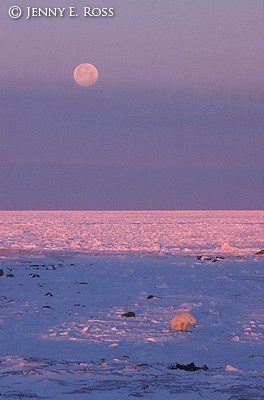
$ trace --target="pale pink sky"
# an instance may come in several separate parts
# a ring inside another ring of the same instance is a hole
[[[13,0],[6,0],[0,12],[1,32],[1,54],[0,76],[9,81],[25,80],[41,82],[59,81],[68,84],[73,68],[80,62],[94,62],[100,70],[101,85],[128,85],[141,84],[153,86],[163,84],[175,87],[179,85],[210,85],[223,88],[227,86],[250,87],[263,84],[263,61],[264,43],[263,10],[262,0],[136,0],[130,1],[116,0],[108,1],[107,5],[115,8],[116,17],[106,19],[64,18],[20,20],[11,20],[7,14],[8,7],[13,4]],[[46,0],[33,5],[45,7],[64,7],[69,5],[68,0],[60,0],[55,5],[53,0]],[[32,1],[23,0],[22,7],[32,6]],[[83,2],[75,2],[75,7],[81,7]],[[98,5],[98,1],[88,3]]]

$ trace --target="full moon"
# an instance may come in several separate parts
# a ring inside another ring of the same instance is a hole
[[[73,76],[76,83],[81,86],[90,86],[94,84],[95,84],[98,79],[98,72],[97,68],[93,65],[88,63],[84,63],[80,64],[75,68]]]

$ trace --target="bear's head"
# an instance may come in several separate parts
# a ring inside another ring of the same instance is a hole
[[[194,328],[196,325],[197,321],[195,317],[191,315],[190,314],[189,323],[189,324],[193,326]]]

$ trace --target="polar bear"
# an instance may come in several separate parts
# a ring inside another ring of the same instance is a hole
[[[189,325],[195,326],[197,322],[195,317],[193,316],[188,312],[184,312],[182,313],[177,315],[172,319],[171,324],[171,329],[177,331],[189,332]]]

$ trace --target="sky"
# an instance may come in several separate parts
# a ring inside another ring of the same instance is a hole
[[[80,1],[71,2],[78,12],[78,17],[31,18],[26,21],[27,7],[64,7],[68,10],[69,2],[65,0],[12,1],[6,0],[0,11],[1,38],[0,91],[0,209],[106,209],[263,209],[264,187],[264,23],[263,1],[259,0],[110,0],[89,2],[90,7],[114,7],[115,17],[83,17],[82,11],[87,2]],[[99,72],[98,82],[90,87],[80,87],[73,81],[73,69],[82,62],[94,63]],[[23,12],[20,19],[11,19],[7,11],[14,5],[19,5]]]

